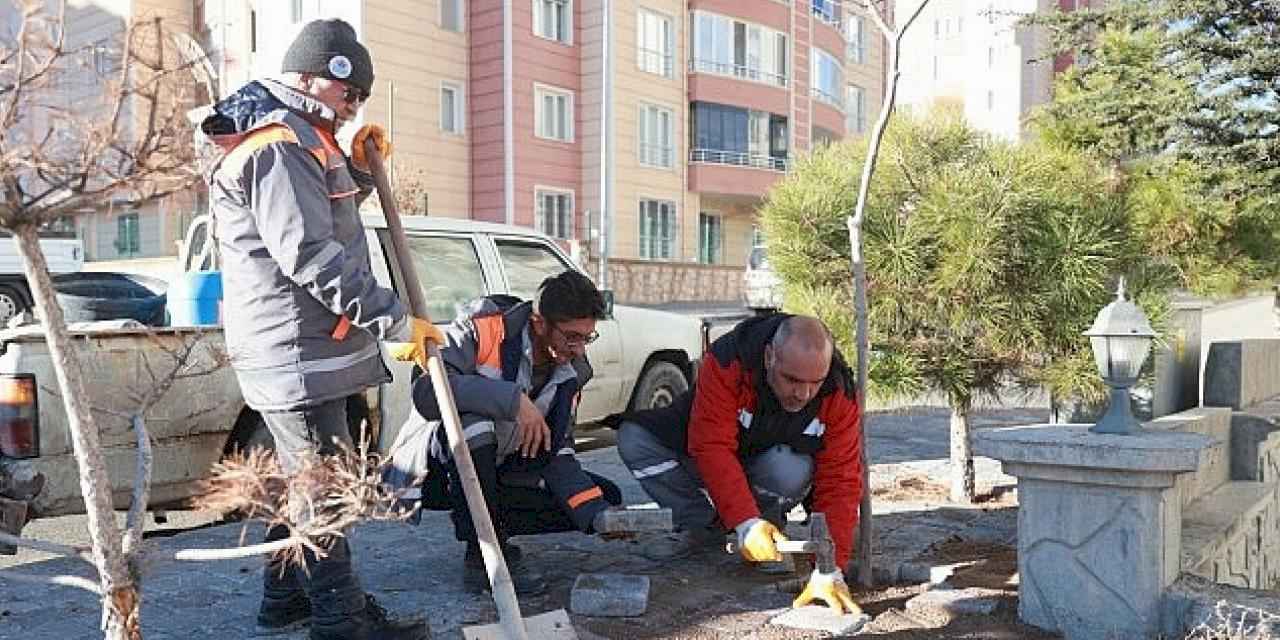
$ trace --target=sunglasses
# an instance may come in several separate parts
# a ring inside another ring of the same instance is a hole
[[[370,96],[370,92],[344,83],[343,100],[349,104],[362,103],[366,102]]]
[[[596,341],[599,337],[598,331],[593,331],[588,334],[582,334],[575,332],[568,332],[564,331],[557,326],[553,324],[551,326],[553,330],[559,333],[563,336],[567,344],[571,346],[583,346],[588,345]]]

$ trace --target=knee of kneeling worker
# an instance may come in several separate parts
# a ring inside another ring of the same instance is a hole
[[[618,429],[617,440],[617,450],[620,458],[629,466],[643,461],[652,451],[653,438],[646,428],[639,424],[632,422],[623,422]]]
[[[756,457],[750,464],[751,485],[781,496],[799,500],[811,485],[814,465],[812,456],[795,452],[789,445],[777,445]]]

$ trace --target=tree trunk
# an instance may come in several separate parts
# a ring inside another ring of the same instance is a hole
[[[952,477],[950,492],[951,502],[969,504],[973,502],[975,497],[975,479],[973,458],[970,440],[969,407],[952,403],[950,418],[950,457]]]
[[[74,346],[67,332],[62,310],[58,304],[46,261],[39,244],[37,227],[25,223],[14,228],[15,240],[38,312],[43,321],[48,348],[55,368],[58,385],[65,405],[74,454],[77,463],[95,564],[98,570],[104,596],[104,631],[106,640],[136,640],[142,638],[139,623],[140,595],[129,572],[121,547],[121,534],[114,521],[111,488],[97,426],[87,403],[83,377]]]
[[[851,271],[855,312],[856,373],[860,407],[865,411],[860,424],[862,479],[863,493],[859,507],[859,522],[857,533],[858,583],[865,587],[873,587],[872,564],[872,505],[870,489],[870,466],[867,453],[865,404],[867,395],[869,346],[866,269],[863,257],[861,232],[871,183],[880,146],[894,108],[900,72],[899,63],[902,39],[907,30],[930,1],[923,0],[895,32],[873,2],[865,5],[876,25],[889,43],[886,88],[881,110],[872,132],[860,179],[858,195],[853,215],[847,217],[846,224],[850,240]]]

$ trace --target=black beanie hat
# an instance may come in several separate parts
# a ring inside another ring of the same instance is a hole
[[[313,20],[304,26],[285,54],[281,71],[314,74],[346,82],[365,91],[371,92],[374,78],[372,61],[368,50],[359,42],[352,26],[341,19]]]

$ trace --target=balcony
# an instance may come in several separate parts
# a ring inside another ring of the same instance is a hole
[[[709,164],[748,167],[783,172],[787,171],[788,159],[768,155],[700,148],[691,149],[690,162],[694,164]]]
[[[691,73],[706,73],[764,83],[784,88],[788,87],[788,79],[786,75],[778,74],[748,67],[748,66],[705,59],[691,59],[689,69]]]
[[[700,148],[691,149],[688,176],[688,189],[696,193],[755,198],[762,198],[773,185],[783,178],[788,166],[787,159],[765,155]]]
[[[674,61],[673,56],[669,53],[655,50],[640,48],[638,52],[637,64],[640,70],[667,78],[672,78],[674,75]]]
[[[819,101],[827,104],[843,112],[844,110],[844,100],[839,96],[833,95],[822,89],[816,86],[812,86],[810,91],[811,97]]]

